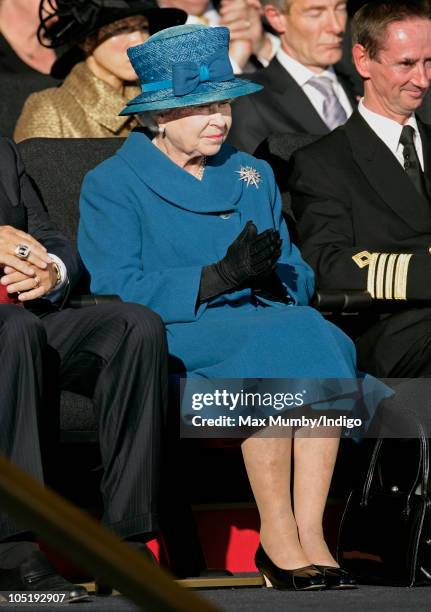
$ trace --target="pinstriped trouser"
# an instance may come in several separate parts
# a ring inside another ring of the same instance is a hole
[[[158,315],[143,306],[121,303],[95,306],[77,310],[69,309],[50,313],[40,318],[26,309],[11,305],[0,305],[0,452],[41,482],[43,475],[38,424],[43,424],[44,386],[55,386],[88,396],[93,400],[98,422],[101,453],[104,470],[101,486],[104,503],[103,522],[124,538],[158,529],[157,496],[159,485],[161,432],[167,410],[167,348],[164,327]],[[0,513],[0,541],[24,531],[5,513]],[[51,367],[55,360],[59,369]]]

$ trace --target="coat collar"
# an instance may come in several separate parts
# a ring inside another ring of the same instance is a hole
[[[240,180],[238,172],[244,163],[243,154],[225,143],[217,154],[207,159],[204,175],[201,181],[172,162],[166,155],[153,145],[151,141],[142,130],[138,128],[132,131],[124,144],[117,153],[135,173],[138,179],[145,183],[149,188],[163,199],[171,204],[190,211],[201,213],[209,213],[229,211],[235,210],[243,192],[244,182]]]
[[[419,131],[421,136],[422,147],[424,158],[424,173],[427,191],[430,197],[431,202],[431,126],[422,122],[418,117],[416,117]]]
[[[119,116],[118,114],[130,99],[139,94],[140,90],[138,86],[126,86],[123,93],[115,90],[108,84],[95,76],[88,68],[85,62],[79,62],[72,70],[62,85],[63,90],[68,92],[92,119],[115,134],[121,130],[125,124],[132,119],[128,116]]]
[[[419,194],[395,157],[356,110],[341,129],[345,131],[351,146],[354,159],[361,169],[365,177],[372,187],[393,210],[400,217],[417,232],[423,233],[431,231],[431,204]],[[430,147],[431,139],[427,135],[423,140],[425,163],[425,175],[428,175],[431,168],[431,154]]]

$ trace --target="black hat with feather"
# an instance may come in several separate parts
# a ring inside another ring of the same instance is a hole
[[[183,24],[186,20],[187,14],[183,11],[171,8],[159,8],[155,0],[41,0],[39,11],[40,25],[37,33],[40,43],[44,46],[56,49],[58,57],[51,69],[51,75],[55,78],[61,79],[65,78],[75,64],[85,59],[85,54],[82,48],[81,44],[103,27],[128,17],[143,15],[148,19],[150,35],[165,28]]]

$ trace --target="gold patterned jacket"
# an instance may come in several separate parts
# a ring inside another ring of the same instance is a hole
[[[137,120],[132,116],[117,116],[128,100],[139,94],[140,89],[136,86],[126,86],[122,91],[116,91],[109,85],[94,75],[88,68],[84,61],[74,67],[61,86],[44,90],[31,94],[25,104],[16,126],[14,134],[14,138],[16,142],[35,137],[67,138],[120,137],[127,136],[131,130],[138,125]]]

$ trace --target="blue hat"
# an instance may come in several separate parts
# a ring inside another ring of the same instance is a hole
[[[262,86],[247,80],[235,78],[228,55],[229,41],[229,30],[225,27],[209,27],[198,25],[183,25],[165,29],[151,36],[145,43],[129,48],[127,52],[130,60],[139,78],[142,90],[141,94],[130,101],[119,115],[127,115],[152,110],[159,110],[210,103],[246,95],[261,90]]]

